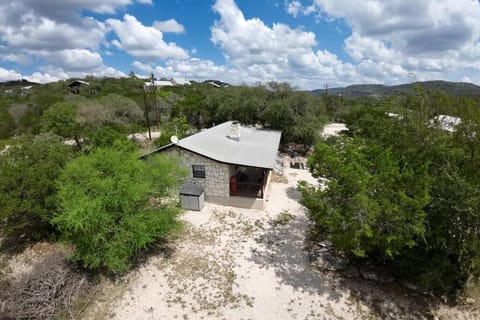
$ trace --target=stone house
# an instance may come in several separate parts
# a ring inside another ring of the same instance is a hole
[[[266,195],[272,172],[275,166],[281,136],[281,132],[261,129],[251,126],[242,126],[238,121],[229,121],[176,141],[174,138],[172,143],[153,151],[178,155],[182,160],[183,166],[190,172],[187,181],[187,185],[196,185],[203,188],[206,202],[211,202],[226,205],[247,208],[263,209]]]

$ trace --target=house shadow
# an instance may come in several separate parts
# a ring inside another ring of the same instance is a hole
[[[253,250],[250,257],[247,259],[263,268],[268,269],[273,268],[276,275],[280,280],[280,283],[292,286],[296,290],[313,294],[327,295],[329,300],[337,302],[341,295],[335,292],[325,276],[311,268],[309,258],[304,249],[305,245],[305,231],[308,226],[308,222],[306,216],[296,216],[296,217],[286,225],[274,225],[257,236],[254,240],[261,245],[258,250]]]

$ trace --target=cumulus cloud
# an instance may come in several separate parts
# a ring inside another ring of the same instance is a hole
[[[240,10],[232,0],[218,0],[213,9],[220,15],[221,19],[215,23],[211,29],[212,33],[211,40],[216,44],[220,46],[227,60],[237,65],[242,66],[254,64],[269,64],[274,63],[280,66],[287,65],[291,56],[297,54],[301,54],[311,51],[311,48],[316,45],[315,34],[312,32],[306,32],[299,29],[292,29],[286,25],[278,23],[274,24],[271,28],[267,26],[259,18],[246,19]]]
[[[162,60],[171,58],[180,59],[186,59],[189,55],[184,49],[171,42],[168,43],[163,40],[163,33],[154,27],[145,26],[134,17],[134,16],[126,14],[123,20],[113,19],[108,19],[106,22],[109,27],[114,31],[118,38],[112,41],[112,44],[119,49],[127,52],[132,56],[149,60]]]
[[[147,4],[152,4],[151,0],[71,0],[66,1],[50,0],[18,0],[14,1],[6,1],[2,6],[8,10],[12,16],[11,19],[10,24],[12,24],[17,16],[23,16],[28,12],[31,17],[39,16],[47,18],[54,21],[63,22],[74,23],[79,21],[81,11],[90,11],[102,14],[113,14],[129,5],[136,3]],[[17,20],[18,25],[23,22]]]
[[[22,79],[22,75],[19,73],[13,70],[5,69],[1,67],[0,68],[0,82],[13,80],[17,80]]]
[[[12,62],[16,63],[20,65],[28,65],[32,63],[32,60],[30,56],[26,54],[22,53],[15,54],[13,53],[8,53],[4,55],[2,59],[5,62]]]
[[[45,83],[68,79],[71,78],[83,78],[87,76],[104,77],[124,77],[127,75],[123,72],[115,69],[115,68],[104,66],[103,65],[93,70],[83,71],[76,71],[66,70],[48,65],[44,66],[40,72],[35,72],[30,75],[25,75],[22,77],[31,81],[41,83]]]
[[[296,0],[294,1],[286,1],[285,5],[286,9],[287,12],[293,16],[296,17],[303,15],[307,16],[316,11],[316,8],[314,4],[307,6],[303,6],[301,2]]]
[[[245,79],[239,79],[243,75],[236,69],[217,65],[210,60],[204,60],[196,58],[188,58],[190,59],[178,60],[168,60],[164,66],[146,64],[135,60],[132,65],[135,69],[146,75],[147,75],[153,72],[159,77],[176,78],[200,81],[208,79],[221,79],[225,81],[229,81],[232,83],[238,83]]]
[[[69,70],[73,72],[95,70],[95,69],[103,67],[103,60],[99,53],[84,49],[69,49],[67,50],[62,50],[54,52],[44,52],[36,53],[40,56],[43,56],[49,63],[65,70]]]
[[[88,16],[91,12],[106,15],[116,14],[133,4],[152,4],[152,0],[19,0],[0,2],[0,61],[9,64],[0,68],[0,80],[22,78],[14,66],[40,64],[35,73],[23,77],[40,82],[45,82],[91,74],[98,76],[124,76],[123,72],[105,65],[102,54],[108,62],[120,49],[134,58],[133,68],[148,75],[152,71],[160,76],[201,80],[216,78],[233,83],[254,83],[258,81],[287,81],[302,89],[320,88],[327,82],[330,87],[355,83],[395,83],[416,80],[444,79],[480,81],[480,2],[470,0],[427,0],[419,2],[412,0],[398,1],[366,0],[360,5],[354,5],[348,0],[278,0],[274,2],[276,6],[283,4],[286,12],[300,21],[306,16],[314,15],[316,20],[322,19],[348,30],[349,36],[344,40],[343,51],[349,56],[346,62],[343,54],[333,53],[325,45],[324,35],[306,27],[296,28],[281,22],[267,24],[259,18],[245,16],[234,0],[216,0],[212,8],[218,17],[211,27],[211,41],[225,57],[225,64],[195,57],[197,53],[195,49],[188,51],[176,43],[165,41],[164,35],[184,33],[186,28],[175,19],[155,21],[150,25],[146,25],[130,14],[104,21]]]
[[[175,19],[168,19],[170,20],[162,21],[154,21],[153,26],[154,27],[161,32],[168,33],[184,33],[185,29],[183,25],[178,23]]]
[[[85,19],[84,24],[82,27],[65,24],[60,24],[52,20],[44,18],[36,18],[36,22],[31,24],[26,24],[18,28],[11,25],[3,26],[0,30],[0,37],[7,45],[10,50],[54,50],[80,48],[98,48],[100,43],[104,40],[106,29],[103,24],[92,19]]]
[[[480,72],[480,5],[479,1],[463,0],[445,0],[441,1],[427,0],[419,2],[414,0],[402,1],[364,0],[361,5],[354,6],[349,0],[315,0],[303,1],[295,0],[285,2],[286,11],[296,17],[313,13],[329,22],[337,20],[351,28],[351,35],[345,39],[344,49],[356,63],[356,68],[361,79],[374,80],[387,83],[409,80],[409,75],[414,74],[418,80],[454,77],[461,79],[458,70],[472,74]]]
[[[104,14],[112,14],[123,8],[136,2],[146,4],[151,4],[151,0],[71,0],[67,1],[49,0],[18,0],[0,2],[0,61],[23,65],[30,64],[34,61],[40,65],[40,71],[24,77],[40,82],[45,82],[68,78],[72,76],[99,75],[113,75],[118,76],[124,73],[104,65],[100,50],[101,46],[105,43],[105,38],[109,30],[105,24],[92,17],[83,15],[89,11]],[[19,76],[15,73],[8,70],[11,77]],[[5,68],[1,74],[6,75]]]
[[[102,65],[102,60],[100,55],[91,51],[98,50],[104,40],[107,30],[104,24],[90,17],[81,17],[79,13],[82,4],[93,10],[101,10],[102,6],[106,4],[113,5],[115,1],[59,1],[48,0],[42,1],[22,0],[11,2],[4,2],[0,4],[0,41],[3,45],[0,49],[0,53],[3,57],[3,61],[24,65],[32,63],[33,61],[50,64],[56,67],[67,68],[71,66],[74,71],[91,67],[97,68]]]
[[[423,1],[392,1],[370,0],[363,1],[361,6],[352,6],[348,0],[315,0],[315,5],[332,18],[342,18],[358,33],[363,36],[381,39],[388,38],[396,48],[406,53],[441,52],[448,50],[455,50],[462,46],[467,45],[477,38],[480,30],[480,5],[478,1],[465,0]]]
[[[337,56],[326,50],[316,50],[317,43],[315,33],[299,29],[294,29],[284,24],[276,23],[269,27],[257,18],[246,19],[241,11],[233,0],[217,0],[213,8],[220,16],[220,20],[216,21],[211,29],[211,41],[220,47],[227,61],[234,67],[244,73],[243,79],[257,79],[252,82],[274,80],[291,82],[295,85],[305,88],[311,88],[322,86],[324,82],[345,83],[352,79],[355,74],[355,69],[351,64],[340,61]]]

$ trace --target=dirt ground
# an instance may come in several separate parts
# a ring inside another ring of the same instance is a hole
[[[265,211],[233,208],[207,204],[201,212],[187,211],[180,217],[185,223],[185,231],[169,247],[164,253],[152,257],[140,268],[114,283],[108,283],[98,295],[96,301],[84,314],[83,319],[263,319],[474,319],[480,319],[480,313],[468,307],[450,307],[408,290],[395,283],[387,286],[361,279],[345,279],[333,272],[327,273],[321,272],[312,267],[305,249],[305,239],[308,223],[304,208],[298,202],[300,196],[296,188],[298,180],[305,180],[313,184],[317,183],[306,170],[285,168],[283,177],[277,177],[270,187]]]

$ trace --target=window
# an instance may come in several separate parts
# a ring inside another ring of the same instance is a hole
[[[193,177],[196,178],[205,178],[205,166],[203,165],[192,165]]]

